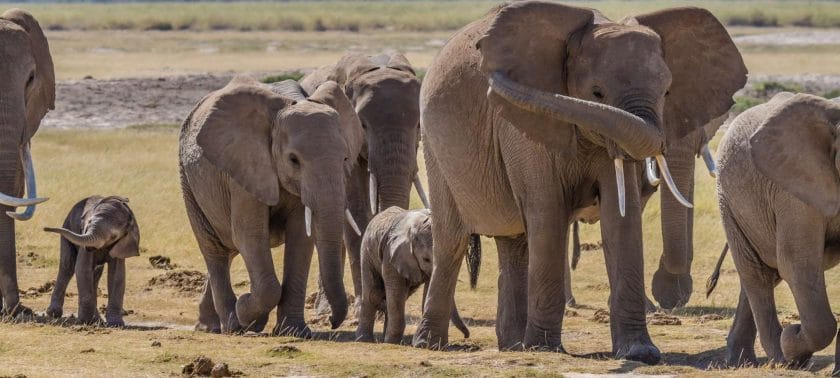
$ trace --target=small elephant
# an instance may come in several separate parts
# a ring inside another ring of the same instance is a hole
[[[425,302],[429,279],[432,271],[432,240],[430,210],[426,209],[418,210],[405,210],[395,206],[387,209],[374,217],[369,224],[362,242],[362,288],[361,311],[357,332],[357,341],[373,341],[373,329],[376,312],[382,307],[383,301],[386,306],[385,342],[397,344],[402,340],[405,326],[405,301],[420,285],[424,283],[423,304]],[[469,338],[469,331],[453,305],[451,313],[451,319],[456,327],[462,332],[465,338]]]
[[[840,103],[805,94],[780,93],[765,104],[757,106],[739,115],[732,123],[718,150],[718,199],[725,232],[740,279],[741,291],[732,327],[727,338],[728,363],[732,365],[756,364],[755,342],[757,330],[763,348],[771,360],[800,366],[807,362],[813,353],[829,346],[837,331],[837,322],[829,304],[823,271],[838,264],[840,257],[840,164],[838,152],[840,145]],[[788,282],[802,322],[782,328],[778,320],[773,288],[782,280]]]
[[[65,294],[68,283],[75,273],[78,287],[79,302],[78,321],[84,323],[95,323],[101,321],[97,311],[96,295],[98,284],[104,269],[104,265],[108,263],[108,303],[105,314],[107,327],[124,327],[122,316],[126,274],[125,259],[139,255],[139,228],[134,215],[128,204],[128,198],[116,196],[91,196],[80,201],[73,207],[66,218],[62,228],[45,228],[44,231],[57,233],[62,236],[60,244],[61,248],[60,265],[50,304],[47,310],[47,315],[56,318],[62,317]]]

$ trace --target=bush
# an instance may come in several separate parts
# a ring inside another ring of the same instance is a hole
[[[301,79],[304,75],[304,73],[297,71],[292,71],[290,72],[286,72],[278,75],[274,75],[263,78],[260,82],[267,84],[284,81],[285,80],[294,80],[296,81]]]
[[[753,97],[745,96],[735,96],[735,103],[732,108],[731,111],[737,114],[747,110],[748,109],[753,107],[764,103],[765,101],[761,99]]]

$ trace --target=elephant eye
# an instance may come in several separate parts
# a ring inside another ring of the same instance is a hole
[[[665,96],[668,96],[670,93],[669,89],[667,92],[666,90]]]
[[[604,98],[604,96],[599,87],[594,87],[593,90],[593,96],[600,100]]]
[[[347,158],[346,156],[344,159],[345,162],[349,160],[348,156]]]
[[[33,82],[35,77],[35,73],[33,71],[29,76],[29,77],[26,84],[27,87],[31,85]]]
[[[296,167],[300,165],[300,163],[298,157],[294,154],[289,154],[289,161],[290,161],[292,165],[296,166]]]

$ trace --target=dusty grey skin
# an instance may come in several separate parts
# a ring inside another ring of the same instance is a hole
[[[420,83],[409,61],[400,53],[383,54],[372,56],[349,52],[335,64],[322,67],[309,74],[300,81],[305,91],[312,91],[323,82],[331,80],[338,83],[352,103],[362,123],[365,138],[358,161],[349,179],[347,188],[348,206],[363,233],[370,219],[378,212],[392,206],[408,209],[412,183],[419,184],[417,161],[417,150],[419,143],[419,100]],[[349,227],[345,227],[344,239],[348,254],[357,305],[361,294],[360,259],[361,236]],[[323,290],[320,286],[316,308],[319,313],[325,313],[329,310],[324,301]],[[425,204],[426,195],[419,186],[418,191]]]
[[[98,313],[96,296],[98,284],[106,263],[108,267],[107,287],[108,291],[108,303],[106,309],[106,325],[110,327],[124,327],[122,316],[126,279],[125,258],[139,256],[139,227],[132,211],[129,207],[127,198],[115,196],[104,197],[98,196],[91,196],[80,201],[73,207],[64,222],[62,228],[47,228],[43,230],[60,234],[60,265],[50,304],[46,312],[48,316],[58,318],[62,316],[65,294],[68,283],[75,273],[78,288],[79,306],[77,318],[79,322],[91,324],[101,321]]]
[[[659,266],[653,277],[652,286],[653,295],[661,308],[670,309],[684,306],[690,298],[693,288],[693,281],[690,274],[693,257],[693,209],[683,206],[668,190],[662,190],[660,202],[660,222],[663,240],[663,248]],[[708,123],[702,128],[669,145],[665,155],[670,171],[679,188],[689,201],[693,201],[696,157],[703,157],[707,169],[713,178],[716,174],[715,163],[707,144],[730,115],[726,112]],[[653,161],[650,169],[646,162],[636,169],[644,174],[644,178],[639,180],[642,199],[642,208],[645,209],[648,199],[655,193],[661,182],[660,173]],[[579,221],[593,223],[598,220],[597,212],[601,210],[597,206],[589,211],[582,212]],[[576,267],[580,254],[580,247],[573,233],[572,269]],[[576,304],[571,289],[570,281],[567,277],[566,297],[569,304]],[[646,298],[648,312],[656,311],[656,305]]]
[[[53,65],[47,41],[37,21],[27,11],[12,9],[0,15],[0,99],[0,303],[0,313],[14,316],[22,312],[31,314],[31,310],[20,304],[16,270],[15,220],[26,220],[32,217],[35,205],[47,199],[37,198],[34,173],[29,150],[30,140],[37,130],[43,117],[50,109],[54,109],[55,97],[55,81]],[[14,213],[16,207],[28,207],[24,213]],[[26,190],[26,198],[18,198],[24,195]]]
[[[562,350],[561,333],[565,301],[564,288],[568,228],[578,212],[598,202],[610,288],[612,350],[616,357],[656,364],[661,356],[646,329],[641,218],[638,161],[663,154],[668,140],[677,140],[695,131],[733,105],[732,94],[746,83],[746,67],[724,27],[707,11],[695,8],[668,9],[614,23],[592,10],[542,2],[519,2],[499,7],[454,35],[430,65],[421,92],[421,123],[433,214],[434,264],[424,316],[414,337],[414,346],[440,349],[447,344],[448,322],[460,264],[471,232],[496,237],[500,260],[499,299],[496,330],[500,349]],[[626,183],[619,191],[617,181]]]
[[[779,93],[767,103],[753,108],[739,115],[732,123],[718,150],[719,165],[718,192],[720,210],[726,235],[741,282],[741,292],[733,324],[727,339],[728,360],[731,365],[756,364],[754,345],[757,331],[763,348],[772,361],[804,366],[813,353],[829,345],[837,332],[837,323],[829,305],[823,271],[840,263],[840,158],[837,154],[840,144],[840,103],[805,94]],[[778,320],[774,297],[774,288],[782,280],[786,281],[791,289],[802,324],[792,324],[782,329]]]
[[[428,283],[432,269],[432,236],[430,211],[426,209],[409,211],[395,206],[384,210],[372,219],[362,241],[362,285],[361,308],[357,333],[357,341],[373,342],[374,338],[373,331],[377,311],[384,306],[386,315],[384,337],[386,343],[400,344],[405,328],[405,300],[424,284],[423,299],[424,304],[427,292]],[[465,338],[469,338],[469,331],[459,315],[454,305],[451,314],[451,320],[463,334]]]
[[[188,216],[208,269],[209,279],[199,309],[198,329],[216,332],[233,332],[244,328],[256,331],[263,329],[273,308],[278,307],[278,321],[272,333],[308,336],[311,332],[303,318],[306,285],[313,247],[318,247],[320,273],[332,311],[331,323],[334,328],[339,326],[346,316],[347,300],[342,278],[342,236],[347,217],[346,181],[361,147],[362,129],[353,107],[335,82],[325,82],[307,97],[293,80],[269,87],[249,78],[237,77],[225,87],[206,96],[183,123],[180,144],[180,172]],[[230,261],[237,253],[242,255],[249,274],[251,291],[236,298],[230,282]],[[270,248],[285,244],[283,285],[277,280]]]

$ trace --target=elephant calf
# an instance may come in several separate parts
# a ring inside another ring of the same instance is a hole
[[[840,144],[840,103],[809,95],[780,93],[766,103],[744,112],[733,121],[719,149],[718,196],[722,219],[727,238],[740,279],[741,291],[733,325],[727,338],[729,364],[756,364],[754,345],[757,331],[763,348],[771,360],[798,365],[806,363],[813,353],[827,347],[832,341],[837,330],[837,322],[829,304],[823,271],[840,262],[840,156],[837,151]],[[786,281],[791,289],[802,323],[792,324],[783,329],[778,320],[773,288],[782,280]]]
[[[122,316],[125,287],[125,258],[139,255],[139,229],[133,213],[129,207],[127,198],[115,196],[104,197],[92,196],[79,201],[72,209],[66,218],[62,228],[44,228],[48,232],[54,232],[61,235],[61,247],[60,266],[47,315],[58,318],[62,316],[66,287],[75,272],[78,289],[79,302],[78,321],[84,323],[94,323],[100,321],[96,304],[96,294],[98,283],[104,269],[104,264],[108,263],[108,304],[106,308],[106,326],[124,327]]]
[[[430,211],[426,209],[420,210],[406,210],[393,206],[376,215],[369,224],[361,244],[361,273],[362,288],[361,311],[357,332],[357,341],[373,341],[373,327],[376,314],[384,302],[386,306],[385,342],[399,344],[403,336],[405,325],[405,301],[420,285],[424,284],[423,302],[425,305],[426,293],[432,269],[432,240]],[[457,310],[453,305],[451,319],[457,328],[468,338],[469,331],[458,314]]]

